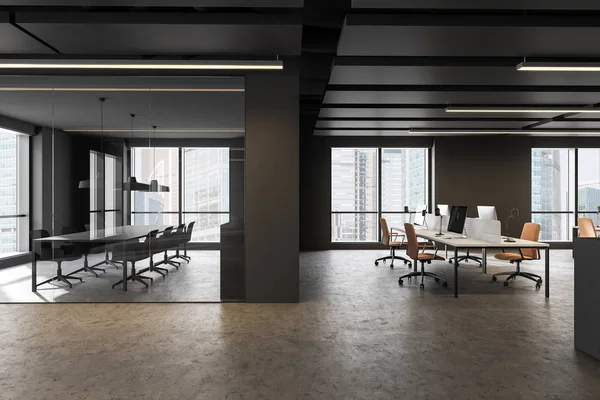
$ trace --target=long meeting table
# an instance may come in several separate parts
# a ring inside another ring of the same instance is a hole
[[[99,246],[126,242],[132,240],[145,238],[151,231],[157,230],[161,232],[171,225],[158,225],[154,226],[146,225],[133,225],[131,226],[121,226],[111,229],[106,229],[80,232],[76,233],[46,237],[32,240],[32,249],[35,249],[35,242],[47,242],[56,243],[54,242],[86,243]],[[37,263],[35,251],[33,251],[32,260],[32,291],[37,292]],[[123,291],[127,291],[127,262],[123,262]]]
[[[482,249],[482,272],[487,274],[487,249],[533,249],[544,250],[545,272],[545,297],[549,297],[550,244],[546,243],[523,240],[521,239],[511,238],[512,242],[507,242],[505,236],[498,242],[487,241],[465,237],[461,235],[446,232],[441,236],[436,235],[437,232],[425,229],[416,229],[416,236],[454,249],[454,297],[458,297],[458,285],[459,279],[458,270],[459,266],[458,257],[458,251],[462,249],[465,250]],[[394,227],[393,229],[404,232],[404,228],[398,228]]]

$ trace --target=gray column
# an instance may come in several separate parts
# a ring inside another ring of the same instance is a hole
[[[287,64],[284,71],[248,75],[246,82],[246,121],[245,220],[246,264],[246,298],[248,302],[299,302],[299,296],[299,84],[297,71]]]

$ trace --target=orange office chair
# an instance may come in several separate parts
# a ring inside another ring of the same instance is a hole
[[[420,289],[424,289],[424,277],[430,277],[434,278],[436,282],[443,280],[443,287],[447,287],[447,279],[431,272],[425,272],[424,267],[425,263],[430,264],[432,260],[446,260],[442,257],[437,255],[437,248],[435,253],[424,253],[424,247],[420,253],[419,250],[419,243],[417,240],[415,229],[413,224],[405,223],[405,236],[407,243],[407,255],[412,259],[416,266],[417,261],[421,263],[421,272],[414,272],[401,276],[398,281],[399,285],[403,285],[403,279],[419,276],[421,277]]]
[[[394,266],[393,264],[395,259],[401,260],[410,267],[412,267],[411,261],[404,257],[400,256],[396,256],[396,250],[407,243],[404,242],[404,235],[400,233],[390,231],[388,227],[387,222],[385,218],[380,218],[380,222],[382,234],[381,242],[384,246],[389,247],[390,251],[390,255],[385,257],[380,258],[374,261],[377,267],[380,261],[386,262],[386,260],[391,260],[390,268],[393,270]],[[396,239],[400,239],[399,241]]]
[[[591,218],[578,218],[579,236],[579,237],[586,238],[596,238],[597,236],[593,221]]]
[[[502,253],[496,254],[495,259],[509,261],[511,264],[516,262],[516,271],[512,271],[499,273],[493,275],[491,280],[496,281],[498,276],[508,276],[503,285],[508,287],[510,279],[516,279],[517,276],[521,276],[536,282],[536,289],[540,289],[542,282],[541,276],[527,272],[521,271],[520,264],[522,261],[531,260],[540,260],[540,254],[538,249],[524,249],[518,249],[520,253],[512,253],[506,252],[502,248]],[[540,230],[540,224],[528,222],[524,224],[521,236],[521,239],[536,242],[539,240]]]

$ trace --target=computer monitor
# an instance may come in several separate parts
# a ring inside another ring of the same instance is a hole
[[[450,214],[449,224],[448,227],[448,231],[451,232],[462,234],[464,227],[466,219],[467,210],[467,206],[452,206]]]
[[[478,214],[478,215],[480,219],[493,220],[498,220],[498,219],[495,206],[477,206]]]
[[[438,204],[439,212],[440,210],[440,215],[445,216],[450,216],[450,212],[449,205],[445,204]]]
[[[427,206],[425,205],[417,205],[415,212],[414,225],[424,226],[425,222],[425,218],[422,214],[423,210],[427,211]]]

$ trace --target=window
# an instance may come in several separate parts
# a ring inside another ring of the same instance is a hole
[[[575,179],[574,172],[576,149],[532,149],[532,221],[541,224],[540,240],[549,241],[567,241],[571,239],[571,228],[574,224],[575,213],[574,188]]]
[[[183,200],[184,210],[183,215],[185,223],[196,221],[192,238],[193,242],[220,242],[220,225],[229,222],[229,148],[186,148],[182,150],[183,158]]]
[[[332,242],[374,242],[379,240],[379,218],[382,216],[389,220],[389,225],[400,224],[405,222],[404,206],[408,206],[413,211],[418,204],[426,204],[428,183],[427,178],[427,149],[378,148],[332,148]],[[381,170],[381,180],[378,174]]]
[[[578,217],[584,217],[593,218],[595,225],[600,223],[598,208],[600,205],[600,149],[578,149]]]
[[[133,224],[142,224],[176,225],[196,221],[192,235],[192,242],[220,242],[220,225],[229,222],[229,148],[157,148],[154,155],[154,149],[142,148],[132,148],[132,174],[138,181],[147,183],[158,178],[159,184],[170,186],[170,192],[132,192]],[[179,187],[180,180],[182,184],[180,194]],[[179,166],[181,161],[181,177]]]
[[[146,192],[136,191],[132,192],[132,207],[133,213],[132,224],[137,225],[170,225],[175,226],[179,225],[179,148],[132,148],[132,175],[140,182],[148,183],[155,179],[162,185],[169,187],[170,192]]]
[[[29,245],[28,241],[29,175],[29,138],[12,131],[0,128],[0,257],[13,253],[27,251]]]

